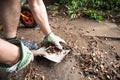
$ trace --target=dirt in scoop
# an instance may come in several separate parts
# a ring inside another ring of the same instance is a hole
[[[63,51],[59,49],[53,44],[51,43],[44,43],[42,42],[40,46],[42,47],[46,47],[48,53],[57,53]],[[65,50],[71,50],[71,47],[68,45],[64,43],[60,43],[62,46],[64,51]]]

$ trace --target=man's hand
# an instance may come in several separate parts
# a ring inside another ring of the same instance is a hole
[[[66,43],[64,40],[52,33],[49,33],[46,37],[45,35],[44,42],[49,42],[55,44],[55,45],[58,49],[62,49],[62,47],[60,43],[61,42]]]

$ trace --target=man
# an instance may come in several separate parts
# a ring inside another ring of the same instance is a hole
[[[17,71],[23,68],[33,60],[33,55],[29,49],[36,49],[39,47],[32,47],[36,44],[34,43],[25,44],[29,42],[23,41],[16,39],[17,28],[18,22],[19,24],[20,8],[20,0],[0,0],[0,6],[1,4],[0,11],[0,18],[2,22],[4,33],[5,40],[10,41],[8,42],[4,41],[4,40],[0,39],[0,67],[7,68],[6,71],[9,72]],[[44,41],[45,42],[50,42],[56,45],[57,48],[62,49],[62,45],[61,47],[60,42],[65,42],[65,41],[54,34],[51,30],[48,20],[48,18],[45,6],[43,2],[43,0],[28,0],[28,2],[29,4],[34,17],[37,23],[40,27],[45,36]]]

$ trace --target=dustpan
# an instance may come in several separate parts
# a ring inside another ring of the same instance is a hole
[[[63,60],[66,55],[71,51],[69,50],[65,50],[63,49],[62,51],[55,53],[49,53],[47,52],[45,47],[42,47],[37,50],[31,50],[35,57],[36,56],[42,56],[47,59],[54,62],[59,63]]]

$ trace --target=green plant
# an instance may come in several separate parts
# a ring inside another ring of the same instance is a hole
[[[63,6],[61,7],[66,9],[66,12],[71,19],[77,18],[78,16],[77,14],[79,13],[83,15],[87,15],[89,18],[94,19],[99,22],[100,21],[107,17],[111,16],[109,15],[113,15],[113,16],[117,14],[120,14],[120,0],[56,0],[56,3],[60,4],[60,6]]]
[[[73,19],[77,17],[77,14],[76,13],[80,11],[80,8],[78,8],[79,4],[79,1],[74,0],[70,2],[72,3],[70,5],[66,5],[67,11],[68,16],[69,15],[71,19]]]
[[[91,19],[95,19],[98,23],[99,21],[100,23],[101,19],[102,21],[105,15],[105,13],[104,12],[95,10],[88,9],[84,11],[84,14],[88,15]]]

